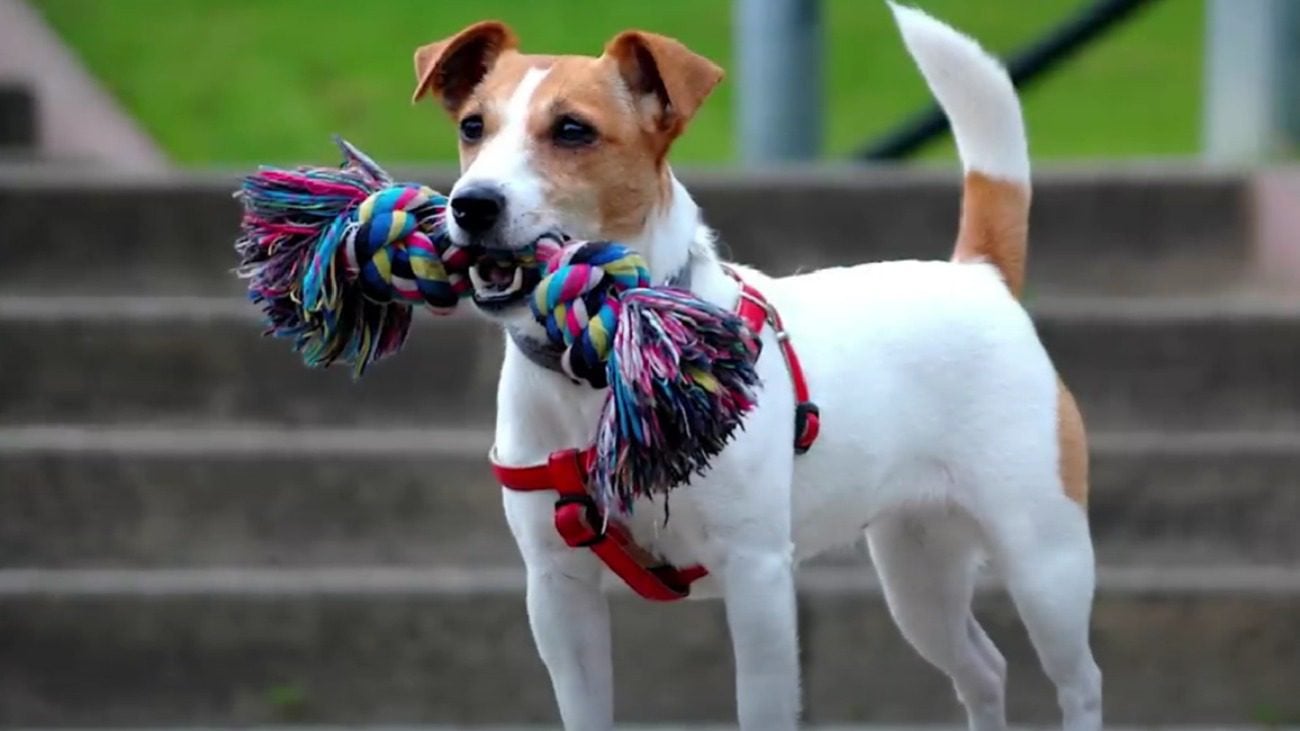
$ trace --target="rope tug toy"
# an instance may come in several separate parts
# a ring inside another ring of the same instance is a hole
[[[652,286],[647,264],[639,254],[614,242],[575,242],[564,245],[548,240],[505,254],[455,245],[446,233],[446,198],[426,186],[395,182],[376,163],[347,142],[337,139],[345,160],[339,168],[262,169],[246,177],[236,195],[243,205],[237,274],[248,281],[249,299],[263,311],[269,335],[291,339],[308,367],[351,364],[356,378],[369,366],[399,350],[408,336],[413,308],[422,305],[437,315],[449,315],[472,290],[469,271],[484,256],[511,256],[533,294],[529,305],[568,377],[608,390],[599,425],[591,474],[593,496],[603,509],[629,512],[635,498],[665,493],[705,470],[754,406],[760,340],[737,315],[678,289]]]

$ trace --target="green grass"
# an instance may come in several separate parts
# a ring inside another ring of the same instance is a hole
[[[328,134],[339,131],[384,162],[453,162],[456,146],[451,127],[435,104],[409,105],[412,49],[487,16],[513,24],[526,51],[598,53],[605,40],[624,27],[641,27],[674,36],[725,66],[732,66],[730,0],[131,0],[33,0],[108,87],[178,161],[191,165],[334,160]],[[1199,119],[1203,1],[1165,0],[1076,58],[1068,66],[1025,93],[1032,152],[1038,159],[1186,155],[1196,151]],[[875,0],[826,0],[826,156],[843,156],[929,101],[928,93],[901,45],[884,4]],[[1025,43],[1080,5],[1084,0],[916,0],[918,4],[978,37],[989,48],[1002,54]],[[732,128],[733,84],[723,83],[673,152],[677,162],[718,163],[736,159]],[[951,156],[950,142],[926,152],[932,156]]]

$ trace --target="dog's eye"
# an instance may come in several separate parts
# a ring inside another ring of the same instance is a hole
[[[574,117],[566,115],[558,118],[552,129],[552,139],[558,145],[566,147],[579,147],[589,145],[595,142],[597,138],[597,132],[594,127]]]
[[[480,141],[483,135],[484,129],[484,123],[481,115],[475,114],[466,117],[460,121],[459,129],[462,140],[468,143],[474,143]]]

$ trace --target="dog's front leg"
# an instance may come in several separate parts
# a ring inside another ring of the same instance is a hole
[[[762,442],[736,446],[735,463],[744,467],[719,470],[694,493],[698,505],[706,520],[716,556],[710,568],[720,579],[735,659],[738,716],[742,730],[795,729],[798,723],[800,693],[790,494],[791,454],[778,450],[761,450]],[[756,433],[764,426],[755,419]]]
[[[525,562],[527,578],[526,601],[530,625],[539,654],[548,670],[564,727],[567,731],[606,731],[613,727],[613,685],[610,620],[608,600],[600,588],[601,564],[591,551],[570,548],[560,541],[552,522],[554,496],[543,493],[512,493],[506,491],[507,515]]]
[[[721,574],[727,617],[735,655],[738,717],[742,729],[796,729],[799,712],[799,680],[796,602],[791,552],[788,546],[783,550],[742,548],[728,552]]]
[[[527,608],[534,638],[540,655],[548,670],[565,729],[572,731],[604,731],[613,727],[613,698],[609,603],[598,585],[599,568],[583,564],[590,564],[594,557],[589,551],[568,549],[572,555],[545,567],[530,565],[527,570]]]

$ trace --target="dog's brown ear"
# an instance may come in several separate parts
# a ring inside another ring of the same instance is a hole
[[[451,37],[422,46],[415,51],[414,62],[417,81],[412,97],[413,103],[427,94],[434,94],[453,115],[490,70],[502,52],[517,47],[517,38],[508,26],[498,21],[485,21],[470,26]]]
[[[633,94],[651,98],[655,103],[652,110],[655,124],[670,140],[679,135],[710,93],[724,77],[724,71],[708,59],[693,52],[675,39],[643,31],[630,30],[619,34],[606,45],[604,54],[617,62],[620,74]]]

